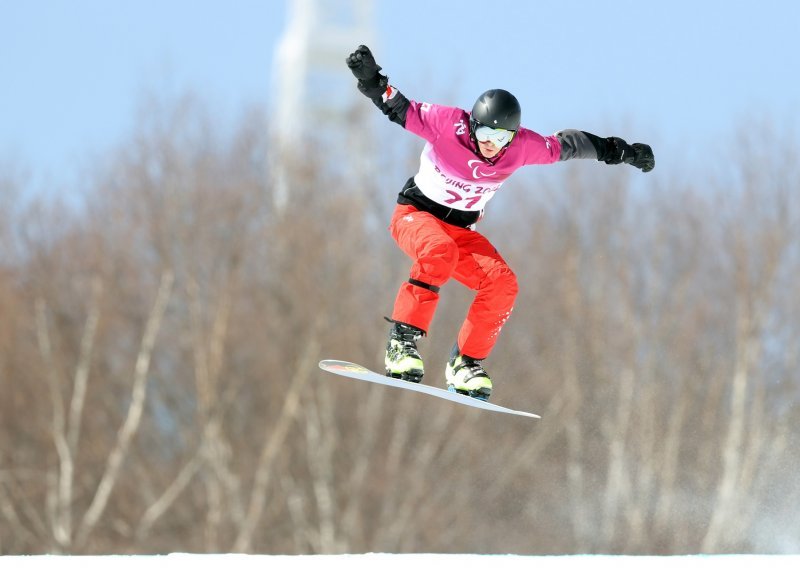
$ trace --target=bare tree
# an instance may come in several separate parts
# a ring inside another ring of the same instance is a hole
[[[798,166],[767,155],[720,178],[699,171],[695,181],[678,187],[667,172],[646,178],[647,190],[637,190],[630,170],[577,163],[515,177],[482,226],[519,276],[522,293],[488,366],[496,380],[496,400],[541,412],[541,422],[494,416],[410,393],[360,384],[320,372],[319,358],[349,359],[380,369],[390,306],[410,263],[393,245],[384,227],[405,174],[396,163],[417,153],[401,148],[379,154],[381,176],[348,177],[324,160],[324,148],[308,140],[292,169],[292,190],[284,211],[274,211],[267,157],[271,147],[258,112],[247,113],[233,136],[225,138],[199,99],[188,95],[173,101],[145,101],[136,132],[98,167],[83,204],[34,201],[22,209],[16,201],[18,183],[0,175],[0,462],[0,553],[216,552],[315,553],[364,552],[663,553],[797,550],[796,536],[773,529],[800,504],[800,491],[784,476],[800,463],[791,438],[796,435],[800,331]],[[454,282],[447,284],[430,334],[421,344],[430,384],[442,386],[439,374],[473,294]]]

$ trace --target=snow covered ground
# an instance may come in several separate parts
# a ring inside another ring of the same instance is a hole
[[[7,568],[49,567],[60,568],[128,567],[133,568],[190,567],[195,568],[217,567],[230,568],[296,567],[315,566],[330,568],[406,568],[417,563],[422,566],[434,565],[438,568],[495,568],[518,568],[525,567],[548,568],[585,567],[598,568],[669,567],[676,566],[682,568],[703,567],[747,568],[800,567],[800,555],[777,555],[773,556],[755,555],[677,556],[537,556],[438,554],[390,554],[376,553],[355,555],[280,556],[223,554],[217,555],[173,554],[162,556],[77,556],[73,557],[51,556],[0,556],[0,567]]]

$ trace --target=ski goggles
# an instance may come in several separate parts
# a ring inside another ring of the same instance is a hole
[[[483,125],[479,125],[474,131],[476,139],[480,142],[490,142],[499,148],[501,148],[508,144],[513,139],[515,132],[510,130],[495,128]]]

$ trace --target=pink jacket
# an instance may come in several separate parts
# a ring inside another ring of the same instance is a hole
[[[557,163],[561,152],[561,144],[555,135],[544,136],[525,128],[520,128],[511,143],[490,161],[479,156],[469,131],[469,113],[458,108],[411,101],[405,119],[405,128],[427,141],[420,158],[420,170],[413,178],[417,186],[428,198],[444,206],[464,211],[481,211],[507,178],[515,171],[525,165]]]

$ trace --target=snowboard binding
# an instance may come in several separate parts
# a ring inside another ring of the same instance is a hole
[[[408,371],[401,373],[394,373],[387,371],[386,376],[392,378],[415,383],[420,383],[423,377],[423,373],[421,369],[412,369]]]
[[[451,392],[459,394],[473,398],[483,401],[488,401],[489,395],[484,392],[480,389],[476,391],[469,391],[456,389],[453,385],[447,385],[447,390]]]

